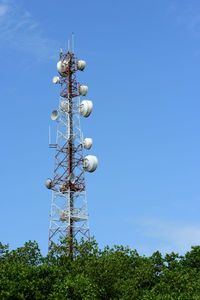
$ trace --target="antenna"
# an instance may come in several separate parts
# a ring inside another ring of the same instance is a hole
[[[70,50],[71,46],[70,39],[68,39],[68,50],[70,53],[71,48]]]
[[[67,237],[70,241],[68,249],[66,249],[66,254],[73,256],[74,252],[73,243],[75,238],[78,240],[83,237],[88,240],[90,239],[87,204],[85,178],[85,171],[91,173],[95,171],[98,165],[98,160],[96,156],[92,155],[88,155],[84,156],[83,151],[88,151],[92,146],[92,138],[83,139],[83,135],[81,130],[80,121],[80,117],[89,117],[92,111],[93,105],[92,100],[84,100],[80,102],[81,96],[86,96],[89,88],[85,85],[79,85],[76,78],[77,73],[85,69],[86,63],[84,60],[78,60],[72,51],[74,51],[74,33],[70,39],[68,39],[68,53],[61,52],[59,61],[57,64],[57,70],[60,75],[59,77],[55,76],[53,82],[60,85],[59,102],[57,110],[53,110],[51,114],[51,119],[57,123],[57,133],[56,144],[50,144],[51,148],[55,148],[53,179],[48,178],[46,182],[46,187],[52,191],[52,196],[49,231],[49,245],[48,252],[51,251],[51,244],[59,244],[59,240],[60,236]],[[51,135],[49,126],[49,142],[51,142]]]
[[[72,32],[72,53],[74,53],[74,32]]]
[[[51,145],[51,135],[50,124],[49,127],[49,145]]]
[[[57,144],[51,144],[51,129],[49,124],[49,148],[57,148]]]

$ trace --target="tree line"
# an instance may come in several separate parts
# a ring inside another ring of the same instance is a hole
[[[43,299],[47,300],[66,299],[74,300],[85,299],[98,299],[143,300],[174,300],[178,299],[183,300],[196,300],[200,299],[200,246],[195,246],[183,256],[173,253],[167,254],[163,256],[159,251],[148,257],[140,256],[137,251],[124,246],[105,247],[103,250],[99,248],[95,240],[88,241],[74,242],[73,247],[73,254],[67,255],[68,251],[68,239],[60,240],[60,245],[52,245],[50,253],[46,256],[42,256],[41,252],[37,243],[29,241],[22,246],[14,250],[9,250],[9,246],[0,243],[0,299],[4,300],[11,299]]]

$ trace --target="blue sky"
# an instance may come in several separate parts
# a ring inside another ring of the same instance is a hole
[[[200,117],[200,84],[200,1],[173,0],[130,0],[120,1],[64,0],[50,1],[0,0],[1,113],[0,124],[1,132],[0,183],[1,187],[0,218],[0,240],[14,247],[20,246],[29,239],[38,241],[44,255],[47,251],[51,194],[44,186],[45,179],[53,174],[54,156],[53,150],[48,150],[48,133],[49,123],[56,130],[50,119],[50,112],[58,107],[59,88],[52,84],[52,76],[57,75],[56,66],[60,47],[67,49],[67,40],[71,33],[75,32],[75,52],[78,57],[87,61],[87,69],[78,78],[80,82],[89,86],[88,97],[95,103],[91,118],[81,120],[84,135],[92,137],[94,142],[91,154],[96,154],[99,159],[99,166],[96,172],[86,176],[88,206],[91,235],[94,235],[101,246],[119,244],[127,245],[143,254],[149,255],[158,249],[164,253],[172,251],[183,253],[200,242]]]

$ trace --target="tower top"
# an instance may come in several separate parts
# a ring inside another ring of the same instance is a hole
[[[72,32],[72,34],[70,38],[68,38],[68,51],[74,53],[74,32]]]

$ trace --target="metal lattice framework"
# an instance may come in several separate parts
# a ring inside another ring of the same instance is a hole
[[[51,184],[52,194],[52,198],[50,218],[49,239],[49,251],[52,243],[57,243],[60,236],[66,237],[67,235],[70,239],[84,236],[87,240],[90,237],[89,232],[88,213],[85,186],[85,178],[83,166],[83,137],[80,125],[80,116],[79,112],[80,106],[80,99],[78,90],[79,86],[76,80],[76,59],[73,53],[69,52],[60,54],[60,61],[67,62],[64,72],[60,78],[60,82],[61,88],[60,93],[59,114],[57,120],[57,136],[55,148],[55,156],[54,177]],[[61,108],[61,104],[64,100],[68,105],[68,110],[64,112]],[[69,248],[69,253],[73,250]]]

